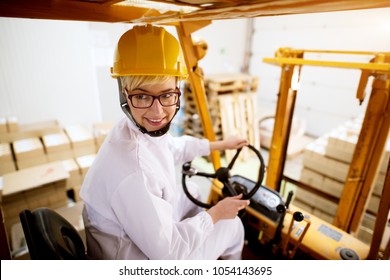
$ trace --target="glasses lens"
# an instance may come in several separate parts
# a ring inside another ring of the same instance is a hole
[[[154,98],[152,96],[144,94],[137,94],[135,95],[131,95],[131,101],[133,106],[137,108],[147,108],[151,106],[153,102]]]
[[[167,93],[159,96],[159,100],[162,106],[171,106],[176,104],[178,99],[178,95],[179,94],[171,92],[173,93]]]
[[[166,93],[159,96],[153,96],[146,94],[140,94],[130,95],[128,96],[131,102],[133,107],[138,108],[148,108],[152,106],[154,99],[156,99],[157,98],[162,106],[172,106],[176,104],[178,100],[179,96],[179,93],[175,92],[170,92],[172,93]]]

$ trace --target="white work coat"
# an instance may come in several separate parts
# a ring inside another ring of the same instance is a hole
[[[176,165],[192,160],[197,156],[209,155],[210,151],[209,141],[188,136],[173,137],[168,133],[160,137],[151,137],[140,132],[130,120],[125,118],[116,124],[106,138],[86,176],[81,189],[80,195],[85,204],[83,215],[86,233],[88,254],[95,259],[213,259],[224,253],[235,258],[240,258],[233,255],[242,249],[243,239],[242,225],[237,225],[237,221],[229,220],[219,226],[223,232],[211,234],[215,227],[210,216],[206,211],[200,210],[194,212],[195,205],[182,197],[183,192],[176,182]],[[217,242],[210,239],[210,235],[219,235],[219,245],[215,248],[203,248],[207,239],[211,242]],[[187,218],[189,210],[194,216]],[[193,209],[186,209],[190,204]],[[231,227],[236,228],[232,232]]]

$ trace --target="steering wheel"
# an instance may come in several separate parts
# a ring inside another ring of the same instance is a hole
[[[243,148],[238,149],[236,153],[227,167],[220,167],[215,173],[211,173],[199,172],[191,166],[191,162],[187,162],[183,164],[182,169],[182,181],[183,189],[188,198],[194,203],[199,206],[203,208],[210,208],[214,206],[200,201],[194,198],[188,190],[186,183],[186,177],[198,176],[203,177],[216,179],[220,181],[223,185],[222,193],[224,197],[240,195],[242,192],[243,196],[242,199],[246,200],[251,198],[257,191],[260,187],[264,177],[265,170],[265,166],[263,158],[261,154],[255,147],[251,145],[247,145],[246,147],[253,151],[257,156],[260,162],[259,172],[257,181],[255,185],[249,193],[244,186],[237,184],[233,184],[231,178],[230,172],[234,165],[242,149]]]

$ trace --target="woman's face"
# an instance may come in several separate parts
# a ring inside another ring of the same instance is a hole
[[[127,102],[130,108],[133,117],[137,123],[143,127],[148,131],[154,131],[158,130],[162,128],[171,121],[175,114],[176,110],[176,105],[170,106],[162,106],[158,99],[154,99],[150,108],[134,108],[129,98]],[[159,96],[163,94],[173,92],[177,92],[176,82],[176,78],[172,77],[168,82],[162,83],[146,85],[142,85],[134,89],[130,92],[127,93],[130,95],[134,95],[138,94],[154,96]]]

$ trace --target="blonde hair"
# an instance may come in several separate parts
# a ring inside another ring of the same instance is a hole
[[[120,77],[121,84],[123,89],[122,92],[124,95],[124,89],[126,89],[131,92],[134,89],[141,86],[142,85],[148,85],[156,83],[165,83],[169,81],[172,77],[173,76],[146,76],[141,75],[137,76],[124,76]],[[179,79],[176,80],[177,84],[178,86],[179,84]]]

